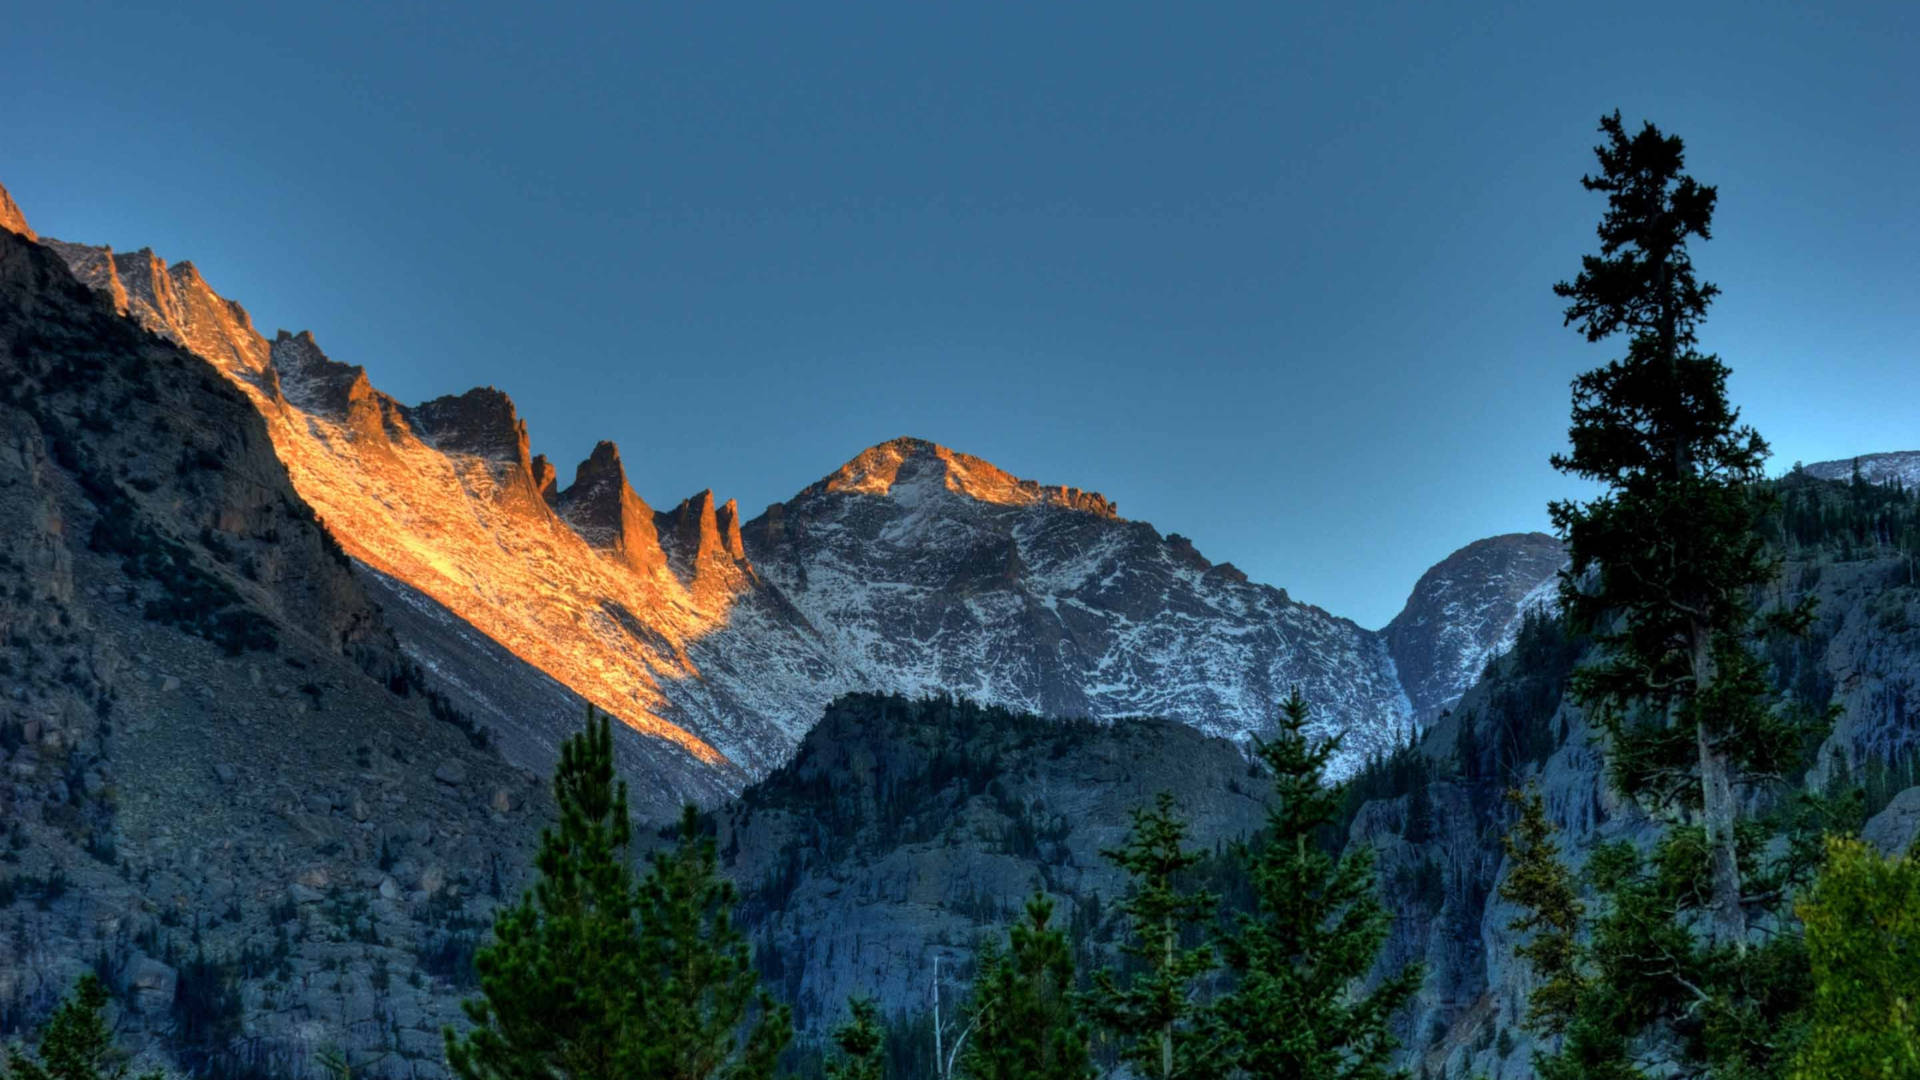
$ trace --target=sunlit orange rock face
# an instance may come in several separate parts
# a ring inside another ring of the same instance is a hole
[[[298,490],[353,558],[425,594],[510,651],[640,732],[671,742],[708,764],[725,764],[725,752],[673,721],[665,684],[701,677],[686,646],[726,624],[736,596],[755,581],[740,542],[737,509],[704,492],[658,515],[631,489],[615,445],[600,443],[566,488],[558,488],[552,466],[530,457],[527,431],[506,394],[488,387],[407,407],[371,387],[363,369],[330,360],[308,333],[263,339],[241,307],[214,294],[190,263],[167,264],[149,250],[130,254],[52,241],[80,279],[110,296],[122,312],[209,360],[250,396],[269,423],[270,435]]]

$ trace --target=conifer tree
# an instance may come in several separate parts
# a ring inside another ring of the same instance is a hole
[[[630,831],[626,784],[616,780],[609,720],[589,709],[587,730],[565,741],[554,783],[559,822],[541,834],[536,887],[496,917],[494,940],[475,956],[483,996],[462,1005],[474,1027],[465,1037],[446,1030],[448,1066],[462,1080],[743,1080],[768,1077],[790,1034],[787,1013],[760,990],[742,934],[731,926],[732,886],[717,876],[713,840],[701,834],[695,812],[688,807],[673,851],[652,854],[647,878],[637,883],[629,864]]]
[[[1520,810],[1520,816],[1502,840],[1510,868],[1498,891],[1502,898],[1522,908],[1524,913],[1508,925],[1513,932],[1532,935],[1529,941],[1515,948],[1516,955],[1529,962],[1540,983],[1528,999],[1527,1025],[1546,1035],[1561,1035],[1573,1016],[1584,987],[1577,937],[1585,908],[1576,893],[1573,875],[1561,860],[1553,826],[1546,817],[1544,800],[1536,787],[1523,794],[1515,789],[1507,796]]]
[[[19,1045],[9,1046],[6,1067],[0,1074],[8,1080],[122,1080],[128,1073],[127,1057],[118,1050],[102,1013],[110,997],[97,976],[87,972],[78,980],[73,994],[54,1010],[41,1034],[36,1054],[30,1055]],[[141,1075],[141,1080],[160,1080],[162,1073],[158,1069]]]
[[[1550,513],[1571,554],[1562,583],[1562,605],[1579,627],[1595,630],[1602,660],[1576,673],[1575,698],[1592,709],[1608,735],[1611,777],[1626,795],[1697,812],[1704,839],[1707,932],[1714,943],[1743,951],[1747,936],[1737,838],[1738,787],[1777,775],[1799,751],[1800,731],[1777,715],[1760,665],[1747,645],[1757,623],[1751,595],[1778,572],[1755,526],[1763,505],[1755,488],[1769,448],[1727,400],[1728,366],[1697,348],[1697,329],[1718,289],[1696,278],[1688,247],[1690,238],[1708,239],[1717,191],[1685,174],[1683,141],[1648,124],[1630,136],[1617,112],[1601,120],[1600,172],[1583,178],[1585,189],[1607,194],[1598,254],[1585,255],[1577,278],[1554,287],[1567,304],[1564,319],[1595,343],[1624,333],[1626,355],[1574,380],[1570,452],[1553,456],[1554,467],[1600,484],[1604,493],[1589,502],[1554,502]],[[1777,615],[1783,626],[1804,625],[1810,611]]]
[[[970,1080],[1092,1080],[1089,1028],[1078,1016],[1073,985],[1074,967],[1065,931],[1049,928],[1054,903],[1038,892],[1026,904],[1025,919],[1011,927],[1005,951],[989,941],[983,949],[973,993],[974,1025],[960,1059],[960,1074]]]
[[[881,1023],[877,1004],[870,997],[857,997],[849,1000],[849,1017],[831,1034],[840,1057],[826,1067],[826,1080],[883,1080],[885,1074],[883,1052],[885,1033]]]
[[[645,1065],[640,1074],[659,1080],[763,1080],[772,1076],[779,1056],[791,1038],[790,1010],[776,1003],[759,982],[745,934],[731,923],[737,892],[717,871],[717,844],[702,829],[694,807],[684,809],[675,848],[649,855],[650,868],[638,891],[640,973],[648,999],[641,1036]]]
[[[1259,746],[1259,755],[1274,775],[1274,804],[1269,808],[1264,846],[1247,854],[1257,906],[1220,945],[1238,982],[1220,1008],[1235,1034],[1235,1065],[1252,1080],[1376,1080],[1407,1075],[1386,1064],[1396,1044],[1389,1021],[1419,987],[1424,974],[1417,964],[1385,977],[1370,993],[1361,989],[1389,932],[1391,918],[1378,897],[1373,850],[1362,847],[1335,858],[1322,847],[1325,833],[1338,817],[1342,788],[1326,783],[1325,767],[1338,745],[1338,737],[1315,745],[1307,735],[1308,705],[1296,689],[1283,706],[1277,735]]]
[[[648,1004],[637,945],[633,878],[627,858],[630,839],[626,785],[615,780],[609,722],[589,708],[586,731],[564,741],[553,785],[560,821],[542,832],[536,863],[540,879],[518,904],[497,914],[492,942],[476,952],[474,963],[483,997],[462,1003],[473,1028],[465,1037],[445,1029],[449,1068],[462,1080],[623,1080],[636,1074],[643,1059],[643,1020]]]
[[[1131,874],[1135,891],[1118,906],[1129,926],[1129,938],[1122,950],[1136,970],[1124,985],[1110,968],[1097,973],[1091,998],[1097,1019],[1120,1040],[1122,1058],[1150,1080],[1198,1080],[1220,1074],[1225,1040],[1198,999],[1196,982],[1216,968],[1211,947],[1183,947],[1182,938],[1190,928],[1211,916],[1218,898],[1207,892],[1181,892],[1177,878],[1204,858],[1202,852],[1186,850],[1186,825],[1176,811],[1173,793],[1162,791],[1153,805],[1132,811],[1132,827],[1122,847],[1101,853]]]

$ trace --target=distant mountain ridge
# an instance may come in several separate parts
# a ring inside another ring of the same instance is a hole
[[[1018,478],[986,461],[920,439],[900,438],[866,449],[791,499],[750,520],[708,491],[657,512],[630,487],[619,447],[601,442],[566,483],[533,443],[509,396],[491,386],[408,406],[376,390],[363,368],[331,359],[309,332],[261,335],[242,306],[216,294],[192,264],[45,238],[74,274],[129,318],[205,358],[254,403],[296,487],[356,562],[404,649],[456,707],[496,733],[511,760],[542,769],[587,702],[620,717],[637,736],[622,741],[625,761],[651,779],[641,802],[714,801],[783,761],[829,701],[847,692],[950,693],[1044,714],[1111,720],[1152,713],[1241,740],[1267,730],[1272,702],[1296,684],[1322,704],[1323,732],[1345,734],[1339,769],[1404,742],[1421,719],[1461,692],[1517,623],[1521,596],[1553,574],[1538,541],[1497,542],[1462,563],[1451,601],[1472,626],[1438,626],[1439,606],[1372,632],[1204,558],[1187,539],[1123,517],[1105,495]]]
[[[1821,479],[1846,481],[1852,478],[1857,464],[1860,477],[1867,482],[1883,484],[1898,483],[1908,490],[1920,487],[1920,451],[1896,451],[1861,455],[1857,457],[1816,463],[1800,466],[1807,474]]]

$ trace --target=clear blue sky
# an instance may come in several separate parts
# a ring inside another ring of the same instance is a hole
[[[1422,569],[1476,536],[1545,527],[1544,502],[1575,489],[1544,464],[1564,436],[1568,379],[1609,355],[1562,329],[1551,283],[1575,270],[1601,206],[1579,189],[1599,114],[1617,107],[1685,136],[1694,174],[1722,188],[1716,235],[1697,261],[1725,290],[1703,337],[1736,368],[1734,393],[1786,463],[1920,445],[1920,6],[1660,4],[1400,5],[1094,5],[966,4],[278,6],[11,4],[0,72],[0,176],[42,232],[194,260],[216,288],[248,305],[263,330],[311,328],[335,359],[367,365],[377,385],[410,402],[487,383],[509,391],[565,479],[597,438],[618,440],[640,493],[659,507],[707,486],[756,514],[880,439],[914,433],[983,456],[1025,477],[1105,491],[1127,515],[1191,536],[1205,553],[1371,627],[1389,619]]]

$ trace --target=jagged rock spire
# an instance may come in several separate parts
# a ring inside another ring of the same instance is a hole
[[[577,467],[573,484],[558,494],[555,506],[562,518],[590,545],[609,552],[643,574],[651,575],[667,562],[656,531],[656,513],[631,489],[617,445],[610,441],[601,441]]]
[[[38,241],[39,237],[27,222],[20,209],[4,186],[0,186],[0,229],[5,229],[23,236],[30,240]]]

